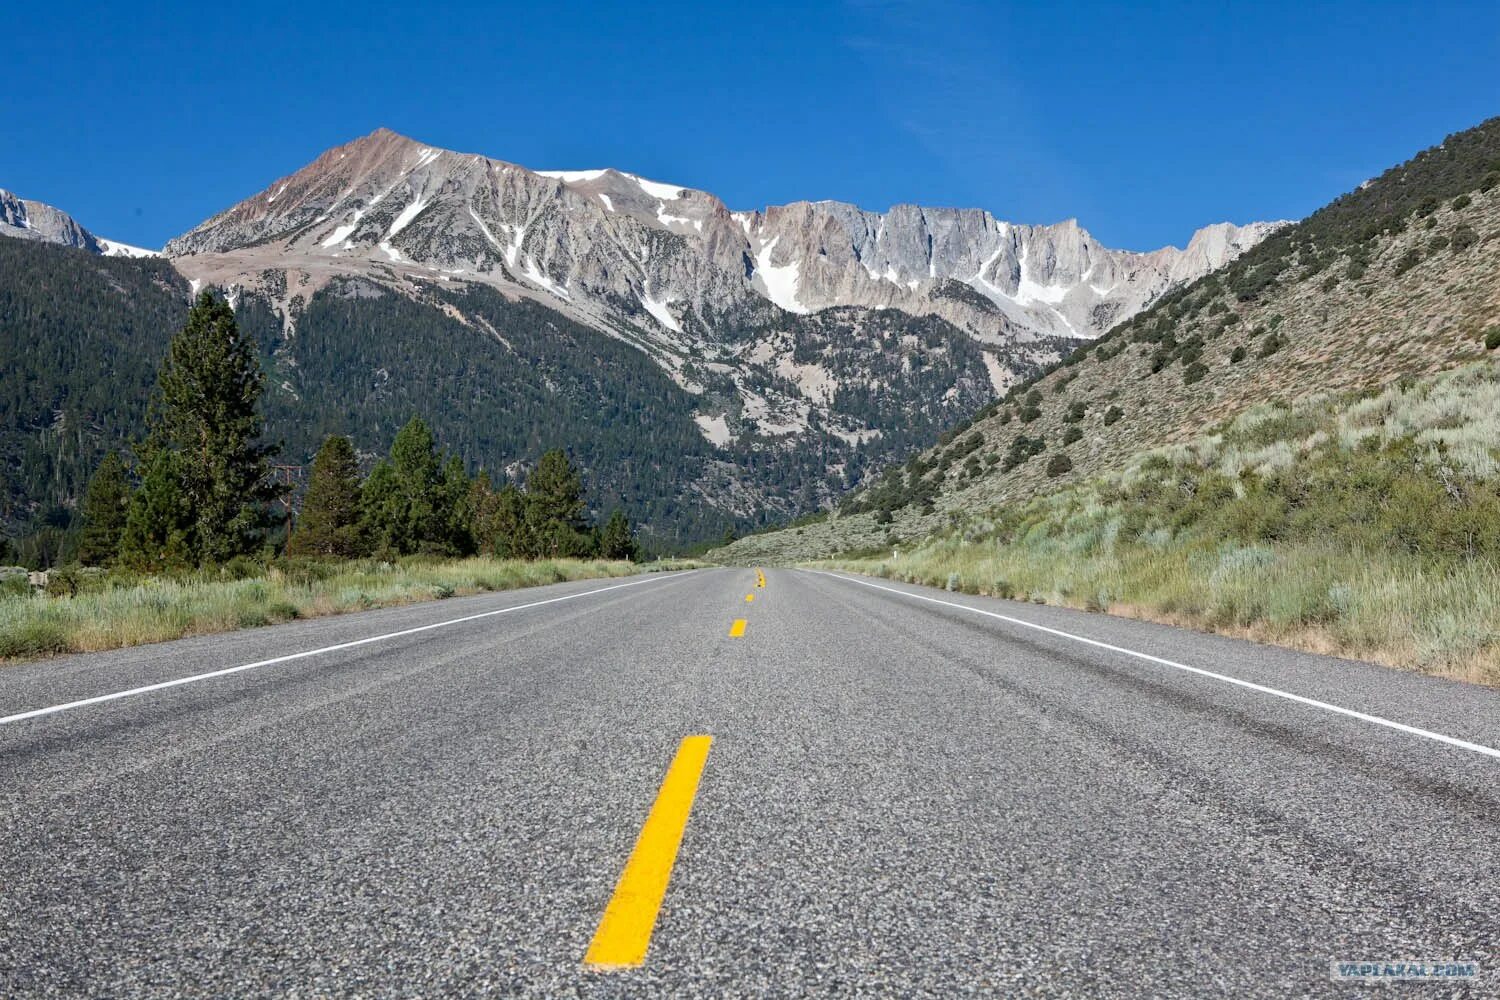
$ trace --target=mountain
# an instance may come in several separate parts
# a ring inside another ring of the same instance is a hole
[[[269,373],[268,431],[291,466],[306,464],[326,433],[349,433],[364,456],[380,453],[414,411],[471,467],[518,477],[550,446],[568,447],[585,469],[596,514],[620,505],[661,545],[678,545],[774,523],[827,505],[893,459],[901,460],[1110,324],[1261,241],[1276,225],[1211,226],[1194,235],[1186,248],[1137,253],[1104,248],[1075,223],[1020,227],[981,211],[900,206],[881,214],[830,201],[734,212],[711,194],[611,170],[540,172],[485,157],[440,150],[382,130],[338,148],[166,244],[165,257],[124,277],[83,263],[120,250],[54,209],[8,196],[9,271],[46,289],[78,281],[88,303],[110,302],[114,284],[128,290],[118,316],[79,315],[55,300],[44,322],[27,294],[0,300],[0,316],[17,340],[13,400],[0,432],[26,476],[6,483],[7,521],[65,521],[89,462],[134,435],[120,418],[134,415],[146,392],[133,366],[109,420],[84,407],[128,350],[143,350],[137,288],[219,288],[255,333]],[[74,446],[53,447],[58,428],[69,428]],[[129,360],[147,367],[160,357],[158,348]],[[99,364],[77,360],[97,340]],[[98,381],[75,386],[74,366]]]
[[[1472,362],[1496,361],[1500,342],[1500,122],[1499,117],[1454,136],[1346,194],[1295,225],[1281,228],[1230,264],[1169,294],[1046,372],[1015,387],[971,421],[954,425],[933,448],[846,501],[841,513],[816,524],[745,539],[734,550],[742,558],[802,558],[858,549],[889,549],[892,540],[921,539],[952,520],[1050,496],[1078,483],[1152,461],[1174,461],[1254,406],[1292,403],[1316,396],[1369,392],[1394,381],[1416,379]],[[1286,427],[1266,427],[1266,452],[1243,457],[1250,467],[1272,472],[1291,463],[1274,442],[1292,434]],[[1470,444],[1500,464],[1494,441],[1479,437]]]
[[[194,281],[266,293],[289,327],[296,325],[298,304],[337,277],[355,275],[389,285],[441,282],[485,284],[536,302],[643,349],[688,390],[701,394],[706,383],[686,369],[714,363],[734,375],[749,369],[786,374],[788,358],[762,339],[749,351],[735,350],[745,328],[769,329],[793,316],[844,305],[937,316],[986,346],[987,369],[997,392],[1035,362],[1056,356],[1065,341],[1091,338],[1167,290],[1234,258],[1276,228],[1273,224],[1212,226],[1194,235],[1186,250],[1167,248],[1146,254],[1105,249],[1073,221],[1051,226],[1014,226],[983,211],[899,206],[882,215],[837,202],[799,203],[752,212],[732,211],[711,194],[611,170],[537,172],[503,161],[427,147],[385,129],[337,148],[167,244],[165,252]],[[740,386],[738,413],[705,405],[704,422],[728,421],[731,436],[806,424],[788,419],[789,412],[819,401],[800,394],[763,403]]]
[[[67,213],[44,203],[23,199],[4,189],[0,189],[0,235],[57,244],[84,250],[97,255],[109,256],[142,257],[157,256],[156,252],[98,237],[80,225]]]

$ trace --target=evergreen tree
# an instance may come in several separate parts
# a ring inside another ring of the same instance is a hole
[[[588,531],[580,476],[565,454],[559,449],[553,449],[543,455],[527,480],[523,537],[526,556],[535,557],[579,557],[593,554],[593,540]]]
[[[364,553],[360,528],[360,480],[357,459],[352,443],[347,437],[335,435],[327,438],[314,458],[308,488],[295,529],[287,545],[287,554],[343,558],[354,558]]]
[[[183,329],[173,338],[158,377],[158,386],[148,414],[149,434],[142,450],[144,467],[157,470],[159,453],[176,452],[175,476],[194,521],[187,538],[191,559],[201,564],[221,562],[258,549],[268,523],[267,505],[278,493],[268,474],[267,459],[276,450],[258,443],[264,426],[257,408],[265,382],[252,338],[241,333],[230,305],[204,291],[193,305]]]
[[[635,560],[638,554],[638,546],[631,525],[622,510],[615,509],[605,524],[600,534],[599,547],[599,555],[605,559],[620,560]]]
[[[461,494],[457,478],[463,476],[461,463],[455,477],[451,462],[446,470],[429,427],[414,415],[396,436],[388,459],[377,464],[366,482],[361,501],[364,524],[376,551],[399,555],[418,553],[455,554],[458,550],[455,535],[456,504],[468,493],[468,483],[464,479]]]
[[[120,544],[120,562],[134,570],[153,572],[185,568],[193,563],[192,539],[195,516],[187,497],[180,470],[181,462],[175,452],[162,448],[151,456],[140,487],[131,499]]]
[[[475,554],[476,546],[473,527],[475,510],[472,500],[473,483],[468,477],[461,459],[452,454],[444,465],[438,492],[437,512],[441,520],[441,536],[434,541],[440,542],[449,554],[463,556]]]
[[[77,550],[77,561],[90,566],[106,565],[117,557],[129,507],[131,490],[125,466],[117,453],[108,452],[89,481],[81,506],[82,527]]]
[[[491,550],[496,556],[513,558],[526,556],[525,536],[526,498],[514,484],[508,483],[495,494],[494,512],[487,536],[490,541]]]

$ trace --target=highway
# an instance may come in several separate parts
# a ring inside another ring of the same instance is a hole
[[[1333,981],[1333,962],[1473,961],[1480,978],[1415,986],[1423,997],[1500,995],[1500,692],[1419,675],[1130,620],[804,570],[722,568],[482,595],[0,668],[0,997],[943,996],[1362,996],[1384,986]]]

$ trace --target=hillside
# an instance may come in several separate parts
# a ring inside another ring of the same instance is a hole
[[[69,508],[104,452],[139,434],[158,361],[187,313],[188,284],[164,259],[97,256],[90,251],[45,241],[0,238],[0,357],[4,357],[4,376],[0,380],[0,524],[65,525]]]
[[[1434,375],[1402,379],[1382,391],[1313,395],[1291,403],[1259,403],[1193,441],[1146,452],[1117,472],[981,512],[961,514],[931,535],[833,562],[840,568],[955,590],[1148,618],[1500,686],[1500,363],[1487,359]]]
[[[1073,220],[1049,226],[1012,225],[980,210],[898,206],[882,214],[831,201],[732,211],[713,195],[612,170],[546,171],[429,147],[383,129],[329,152],[167,244],[164,260],[99,265],[100,255],[152,255],[92,235],[63,211],[0,191],[5,336],[10,338],[0,452],[8,457],[0,522],[12,534],[65,525],[90,468],[107,449],[127,448],[138,429],[154,368],[192,289],[219,288],[256,336],[271,375],[266,429],[288,465],[306,466],[325,433],[348,433],[364,456],[380,454],[414,411],[473,467],[516,474],[551,446],[567,446],[584,466],[596,514],[621,505],[657,544],[679,547],[762,527],[827,506],[893,460],[903,460],[1113,322],[1252,247],[1276,226],[1214,224],[1195,233],[1185,247],[1137,253],[1104,248]]]
[[[742,540],[726,552],[727,558],[761,560],[814,558],[924,536],[965,515],[1024,501],[1124,467],[1143,451],[1192,439],[1257,403],[1375,388],[1393,380],[1423,376],[1485,357],[1500,319],[1500,119],[1493,119],[1415,156],[1269,239],[1226,267],[1170,294],[1038,379],[1016,386],[974,421],[947,432],[941,445],[849,499],[838,513],[814,523]]]

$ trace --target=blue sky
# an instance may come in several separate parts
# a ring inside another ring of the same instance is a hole
[[[233,4],[48,4],[19,6],[7,16],[0,79],[4,116],[0,186],[63,208],[103,236],[153,247],[306,163],[326,148],[385,125],[425,142],[547,169],[611,166],[715,192],[736,209],[802,199],[841,199],[879,210],[898,202],[984,207],[1017,223],[1075,218],[1109,245],[1140,249],[1181,242],[1209,222],[1300,217],[1396,161],[1500,112],[1500,4],[1271,3],[1101,4],[898,2],[545,5]]]

